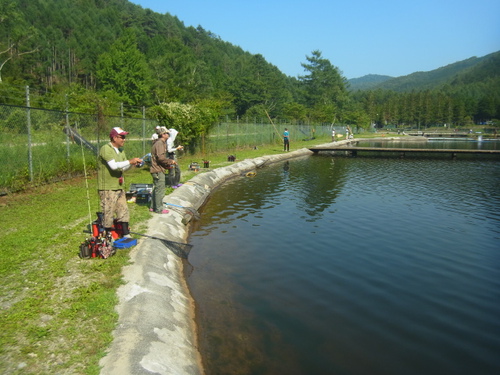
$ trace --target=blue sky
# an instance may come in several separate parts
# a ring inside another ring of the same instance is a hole
[[[356,78],[369,74],[387,75],[397,77],[420,71],[428,71],[475,56],[480,57],[500,50],[500,0],[272,0],[129,0],[133,3],[160,13],[169,13],[177,17],[187,26],[201,26],[224,40],[253,54],[261,54],[270,63],[276,66],[285,74],[295,77],[305,74],[301,65],[313,50],[320,50],[323,56],[340,69],[346,78]]]

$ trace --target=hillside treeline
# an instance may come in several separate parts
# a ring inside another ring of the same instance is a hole
[[[347,81],[338,67],[322,57],[320,50],[314,50],[300,63],[304,69],[304,76],[288,77],[258,54],[251,54],[199,26],[187,27],[176,17],[168,13],[160,14],[133,4],[126,0],[0,0],[0,102],[5,104],[26,105],[25,87],[29,85],[31,106],[87,113],[99,113],[111,115],[140,115],[144,106],[149,116],[162,117],[161,103],[177,103],[202,108],[205,119],[223,116],[252,118],[269,116],[297,123],[335,123],[367,128],[374,124],[379,125],[415,126],[448,125],[458,127],[500,118],[499,54],[494,54],[472,66],[468,65],[445,81],[434,79],[438,84],[429,86],[428,75],[415,80],[402,91],[384,89],[349,92]]]

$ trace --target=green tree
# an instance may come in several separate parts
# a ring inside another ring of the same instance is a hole
[[[283,111],[283,117],[294,122],[300,122],[306,120],[306,115],[307,111],[305,105],[294,102],[289,102],[284,106]]]
[[[499,101],[497,97],[493,95],[486,95],[480,99],[478,103],[477,116],[477,121],[484,122],[495,118],[499,104]]]
[[[135,35],[129,30],[123,37],[118,39],[110,48],[109,52],[104,53],[99,57],[97,67],[97,75],[100,89],[103,91],[116,92],[124,102],[130,105],[142,105],[147,99],[150,89],[150,72],[144,55],[138,50]]]
[[[197,104],[184,104],[176,102],[166,103],[162,103],[151,108],[150,113],[161,125],[169,128],[173,128],[179,131],[179,143],[186,145],[192,150],[196,145],[200,143],[203,137],[217,121],[221,114],[223,103],[215,101],[203,101]]]
[[[3,0],[0,3],[0,26],[1,24],[0,33],[0,84],[2,81],[2,70],[7,63],[13,60],[21,58],[21,56],[34,53],[38,48],[33,44],[36,39],[36,29],[32,27],[27,26],[22,16],[17,10],[14,2]]]
[[[155,99],[159,102],[172,102],[176,101],[187,103],[203,98],[207,97],[212,88],[208,68],[203,60],[197,59],[192,50],[176,38],[166,40],[160,37],[157,37],[153,40],[155,49],[164,51],[157,56],[151,59],[150,64],[153,74]]]
[[[346,115],[343,122],[347,124],[351,125],[355,127],[358,132],[360,128],[365,130],[369,130],[370,126],[370,119],[367,113],[362,110],[353,108]]]
[[[286,77],[275,67],[267,63],[261,54],[255,55],[245,55],[238,59],[238,71],[231,80],[228,80],[227,89],[232,95],[234,99],[233,101],[237,114],[241,116],[245,114],[249,109],[257,106],[261,106],[267,110],[270,114],[275,115],[291,97],[286,88]]]
[[[338,68],[332,65],[328,59],[323,58],[319,50],[312,51],[312,56],[306,56],[308,63],[301,63],[302,67],[309,73],[298,78],[301,81],[307,106],[311,108],[332,108],[332,105],[336,106],[338,111],[342,110],[347,100],[348,96],[346,88],[346,79],[341,74]],[[325,113],[324,116],[331,116],[331,114]]]

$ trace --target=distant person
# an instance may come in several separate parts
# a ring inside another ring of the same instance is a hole
[[[287,128],[285,128],[283,135],[284,147],[284,151],[289,151],[289,132]]]
[[[332,142],[336,142],[335,141],[336,132],[335,129],[332,129]]]
[[[153,180],[153,184],[152,201],[150,211],[161,214],[167,214],[169,211],[163,208],[163,199],[165,195],[165,190],[166,170],[170,170],[175,162],[174,160],[167,158],[167,141],[169,137],[168,129],[164,127],[158,127],[157,132],[157,139],[153,144],[151,150],[151,165],[150,170]]]
[[[176,151],[183,149],[183,146],[175,146],[174,143],[177,136],[179,132],[174,129],[169,129],[169,137],[167,140],[167,154],[169,159],[176,161]],[[175,189],[183,185],[180,181],[181,177],[181,173],[180,168],[177,161],[170,170],[169,168],[168,180],[171,187]]]
[[[126,237],[130,237],[129,224],[129,211],[127,205],[123,173],[133,165],[138,165],[142,163],[141,158],[133,158],[128,160],[123,149],[128,132],[119,127],[114,127],[109,134],[110,142],[101,147],[99,154],[98,183],[98,193],[100,198],[101,208],[103,215],[103,227],[108,233],[112,231],[115,217],[118,224],[122,229],[122,236]]]

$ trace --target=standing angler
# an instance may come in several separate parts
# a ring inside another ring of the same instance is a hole
[[[107,232],[112,231],[114,220],[116,214],[116,220],[122,229],[122,235],[125,237],[130,237],[129,226],[129,213],[126,200],[126,194],[124,188],[124,181],[123,172],[129,169],[131,165],[137,165],[143,162],[140,158],[135,158],[128,160],[123,149],[128,132],[119,127],[114,127],[110,133],[110,142],[101,147],[99,154],[98,185],[98,189],[103,215],[103,226]]]
[[[289,151],[289,133],[287,128],[286,127],[283,134],[284,146],[284,151]]]
[[[159,127],[157,130],[157,139],[153,144],[151,151],[151,165],[150,170],[153,180],[153,185],[152,204],[150,210],[156,213],[165,214],[170,211],[163,209],[163,199],[165,195],[165,182],[166,178],[165,174],[166,170],[170,170],[176,162],[172,159],[168,159],[167,154],[167,147],[166,143],[169,137],[169,131],[164,127]]]

